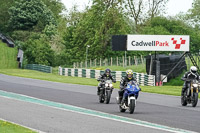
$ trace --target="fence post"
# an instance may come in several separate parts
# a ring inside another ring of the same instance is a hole
[[[112,56],[111,58],[111,67],[112,65]]]
[[[141,63],[144,64],[143,56],[141,54]]]
[[[152,56],[151,54],[150,66],[149,75],[153,74],[152,73],[152,69],[153,61]]]
[[[122,57],[123,59],[123,68],[124,66],[124,62],[125,64],[124,60],[124,56]]]
[[[92,67],[92,62],[90,58],[90,67]]]
[[[106,66],[110,65],[109,64],[109,60],[110,59],[106,58]]]
[[[134,56],[135,64],[136,65],[138,65],[137,58],[138,57]]]
[[[81,64],[81,69],[83,66],[82,65],[82,61]]]
[[[76,67],[76,63],[74,61],[73,66],[74,69]]]
[[[129,55],[129,66],[131,66],[130,57]]]
[[[100,67],[101,65],[101,57],[100,59]]]
[[[117,57],[117,67],[118,65],[118,55]]]

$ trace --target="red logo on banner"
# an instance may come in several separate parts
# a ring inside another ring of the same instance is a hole
[[[180,46],[183,44],[185,44],[186,40],[182,40],[184,39],[180,38],[181,43],[177,43],[177,40],[173,40],[175,39],[173,38],[170,39],[174,42],[172,43],[175,44],[175,49],[180,49]]]

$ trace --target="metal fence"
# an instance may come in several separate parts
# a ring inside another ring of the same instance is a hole
[[[107,66],[124,66],[122,67],[130,66],[134,65],[145,64],[145,58],[141,55],[140,57],[134,56],[133,57],[129,56],[125,58],[124,56],[120,57],[112,58],[113,57],[109,58],[101,59],[102,58],[92,60],[88,60],[84,62],[74,62],[73,65],[74,68],[87,68],[92,67]]]
[[[47,73],[52,73],[52,67],[38,64],[27,64],[25,67],[25,69],[27,69],[39,71]]]

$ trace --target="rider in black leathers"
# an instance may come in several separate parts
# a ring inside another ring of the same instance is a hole
[[[115,83],[116,81],[112,75],[111,74],[111,70],[110,69],[106,69],[103,75],[99,75],[101,76],[96,80],[98,81],[102,81],[98,84],[97,91],[97,95],[101,94],[100,93],[100,88],[102,87],[102,83],[106,80],[113,80],[111,81]]]
[[[126,86],[128,82],[133,81],[137,82],[136,78],[133,77],[133,71],[129,69],[129,70],[126,71],[126,76],[124,77],[122,77],[122,79],[120,83],[120,90],[118,91],[119,97],[119,103],[123,104],[125,99],[123,97],[124,89]]]
[[[199,82],[199,76],[197,72],[197,68],[195,66],[191,66],[190,71],[185,73],[183,77],[181,79],[185,81],[183,85],[182,91],[181,94],[183,97],[183,94],[189,86],[190,84],[190,82],[185,79],[197,79]]]

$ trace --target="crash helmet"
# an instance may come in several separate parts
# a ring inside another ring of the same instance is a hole
[[[193,66],[190,67],[190,71],[192,74],[196,74],[197,72],[197,67]]]
[[[111,70],[107,68],[105,71],[105,73],[107,77],[111,74]]]
[[[133,71],[130,69],[129,68],[126,72],[127,77],[128,79],[132,79],[133,77]]]

